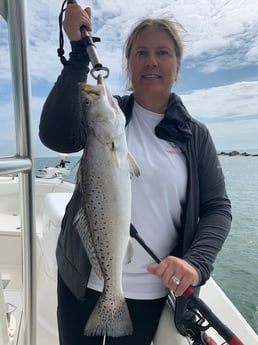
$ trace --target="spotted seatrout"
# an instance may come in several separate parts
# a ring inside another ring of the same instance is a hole
[[[127,151],[125,132],[125,118],[115,99],[110,95],[100,76],[96,86],[80,84],[81,99],[85,117],[87,136],[87,141],[78,171],[77,186],[82,194],[82,205],[75,218],[76,227],[84,246],[92,266],[98,276],[104,278],[104,286],[103,291],[86,325],[85,330],[85,335],[106,335],[116,337],[132,334],[132,324],[122,290],[122,269],[129,242],[129,230],[131,214],[131,197],[130,174],[140,175],[137,167]]]

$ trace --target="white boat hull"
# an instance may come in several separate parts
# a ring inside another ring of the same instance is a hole
[[[36,199],[36,221],[37,243],[37,345],[58,345],[58,340],[56,314],[56,276],[57,270],[55,256],[55,249],[62,219],[66,205],[72,194],[75,185],[55,179],[51,180],[36,179],[35,189]],[[23,339],[16,339],[22,310],[21,271],[21,241],[18,188],[17,178],[13,180],[0,177],[0,271],[4,280],[9,282],[3,293],[5,301],[18,307],[13,314],[16,320],[16,335],[4,343],[0,341],[0,345],[9,345],[13,344],[23,345]],[[258,336],[219,287],[211,278],[202,289],[200,296],[219,318],[247,345],[258,345]],[[154,341],[154,345],[187,345],[191,344],[189,339],[180,335],[175,327],[173,319],[173,312],[167,304],[164,309]],[[223,343],[223,339],[219,336],[215,330],[211,329],[207,333],[219,344]]]

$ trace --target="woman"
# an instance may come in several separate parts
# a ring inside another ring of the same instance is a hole
[[[190,286],[201,286],[209,277],[217,254],[221,248],[230,228],[231,220],[230,202],[225,191],[224,177],[217,156],[215,148],[207,128],[189,115],[180,98],[170,90],[178,78],[183,50],[181,40],[173,22],[163,19],[145,19],[137,24],[126,41],[124,50],[129,81],[133,91],[130,96],[116,97],[127,119],[126,131],[128,147],[140,168],[141,177],[132,179],[132,222],[141,235],[159,257],[164,258],[157,266],[140,246],[134,243],[134,256],[131,264],[125,265],[123,275],[123,288],[133,323],[134,335],[115,338],[107,337],[106,344],[133,345],[137,344],[150,345],[156,330],[169,288],[176,294],[176,323],[179,329],[184,332],[181,322],[185,302],[182,294]],[[64,27],[72,46],[72,51],[69,59],[45,103],[42,113],[40,125],[40,138],[44,144],[55,151],[64,152],[75,152],[85,148],[86,136],[78,94],[78,83],[87,79],[89,58],[85,52],[85,42],[81,37],[80,28],[83,24],[91,31],[91,12],[89,8],[83,10],[76,4],[67,5]],[[66,210],[56,250],[59,276],[58,283],[58,317],[60,345],[102,344],[102,337],[85,337],[83,332],[86,321],[100,294],[101,284],[91,270],[89,261],[77,233],[73,228],[74,217],[80,205],[80,194],[75,192]],[[62,136],[58,130],[62,124]]]

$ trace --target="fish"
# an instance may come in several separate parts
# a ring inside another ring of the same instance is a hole
[[[116,100],[110,94],[101,75],[97,79],[97,85],[91,85],[84,83],[79,83],[81,101],[87,133],[87,137],[85,146],[78,170],[76,187],[80,190],[82,197],[81,207],[75,217],[74,223],[95,273],[104,280],[104,287],[99,299],[86,324],[84,331],[84,335],[100,335],[118,337],[132,334],[133,328],[131,319],[123,293],[122,284],[122,271],[125,260],[129,261],[133,254],[130,242],[131,198],[131,175],[139,176],[140,172],[133,158],[128,152],[125,133],[125,117]]]

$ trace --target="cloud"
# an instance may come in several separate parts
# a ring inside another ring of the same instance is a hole
[[[81,7],[92,6],[93,34],[101,37],[101,42],[97,44],[97,50],[103,64],[110,68],[110,76],[108,80],[108,86],[113,94],[124,94],[125,76],[122,70],[122,46],[132,25],[136,20],[148,16],[156,16],[171,14],[185,27],[187,33],[182,34],[185,44],[185,58],[183,64],[184,72],[192,83],[186,83],[182,90],[178,89],[190,113],[211,127],[217,141],[226,144],[224,139],[228,132],[240,140],[248,142],[253,138],[256,124],[258,84],[257,66],[258,62],[258,2],[253,0],[209,0],[176,0],[172,2],[168,0],[161,0],[157,2],[147,0],[137,1],[113,0],[109,1],[91,0],[87,1],[79,0]],[[32,118],[33,136],[37,153],[42,150],[37,136],[39,119],[42,105],[45,99],[62,68],[57,53],[59,35],[58,18],[62,2],[58,0],[31,0],[27,8],[27,19],[29,46],[29,67],[32,86]],[[0,128],[0,154],[7,151],[2,147],[8,142],[8,150],[16,145],[7,140],[13,135],[14,127],[10,65],[7,28],[6,22],[0,16],[0,120],[3,125]],[[65,56],[68,57],[70,45],[65,35]],[[230,131],[233,125],[236,132]],[[6,140],[2,145],[4,136]],[[252,140],[253,145],[258,145]]]
[[[258,90],[258,81],[252,82],[240,82],[228,85],[206,89],[202,89],[194,91],[188,94],[182,94],[181,97],[189,112],[196,118],[205,124],[210,131],[215,144],[218,150],[224,150],[241,149],[246,150],[258,148],[258,138],[257,134],[258,128],[258,104],[257,100]]]
[[[197,68],[206,73],[242,65],[258,64],[258,50],[257,46],[258,36],[258,22],[257,18],[258,2],[251,0],[242,1],[238,0],[231,1],[225,0],[201,0],[197,2],[193,0],[179,0],[174,2],[163,0],[158,3],[147,0],[141,0],[141,7],[138,0],[131,0],[129,5],[127,1],[115,0],[106,2],[98,1],[80,2],[81,7],[92,6],[93,34],[101,37],[102,43],[97,45],[103,62],[108,61],[111,53],[114,61],[113,65],[121,66],[121,49],[129,30],[136,20],[148,16],[171,14],[186,28],[187,34],[184,38],[186,42],[185,56],[187,62],[191,63],[193,67]],[[53,81],[54,71],[58,70],[59,62],[56,53],[58,46],[58,17],[62,2],[55,0],[50,2],[46,0],[32,0],[28,9],[28,23],[30,44],[31,68],[32,78],[39,79],[43,77],[49,81]],[[68,41],[66,39],[65,46],[67,56],[70,49]]]
[[[243,2],[239,1],[209,1],[203,0],[198,2],[199,12],[193,6],[191,11],[185,12],[182,6],[182,14],[178,16],[184,24],[189,33],[191,44],[186,45],[186,57],[190,59],[193,67],[197,68],[206,73],[214,72],[223,69],[245,66],[251,63],[258,64],[258,51],[257,47],[258,35],[258,24],[257,17],[258,3],[251,0]]]
[[[106,2],[97,1],[79,2],[82,6],[91,5],[94,34],[100,36],[102,41],[98,46],[103,62],[109,61],[109,55],[113,53],[113,65],[120,66],[121,58],[121,48],[130,28],[136,20],[145,16],[157,16],[163,14],[173,14],[178,21],[183,24],[188,34],[184,35],[186,48],[185,52],[186,62],[191,67],[197,68],[206,73],[208,73],[241,65],[258,64],[258,22],[257,18],[258,2],[251,0],[242,1],[238,0],[231,1],[225,0],[201,0],[197,2],[193,0],[180,0],[172,2],[165,0],[160,1],[158,6],[156,2],[142,0],[140,7],[138,0],[124,1],[113,0]],[[29,32],[31,72],[32,78],[37,80],[42,78],[50,82],[54,82],[54,76],[61,67],[56,52],[58,46],[58,17],[62,3],[58,0],[52,0],[50,4],[49,0],[31,0],[28,9],[28,26]],[[0,38],[1,52],[5,57],[8,50],[6,25],[2,19],[0,23],[1,34]],[[10,77],[8,59],[5,64],[1,64],[1,78]],[[66,57],[70,49],[67,39],[65,43]]]
[[[239,118],[248,117],[251,115],[258,117],[258,104],[257,100],[258,90],[258,81],[251,82],[240,82],[219,87],[214,87],[207,89],[202,89],[194,91],[189,94],[185,94],[181,95],[184,102],[192,114],[206,122],[210,122],[214,119],[224,121],[229,119],[233,120]]]
[[[211,133],[217,148],[221,150],[232,149],[243,149],[258,148],[258,139],[257,135],[258,123],[258,105],[257,101],[258,87],[258,81],[256,82],[242,82],[224,86],[198,90],[187,94],[180,95],[189,112],[196,118],[207,125]],[[38,141],[37,135],[38,131],[36,125],[39,121],[39,115],[45,98],[33,98],[33,109],[35,129],[34,136],[35,141]],[[116,85],[110,85],[115,89]],[[45,150],[41,147],[42,152]]]

